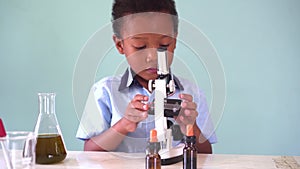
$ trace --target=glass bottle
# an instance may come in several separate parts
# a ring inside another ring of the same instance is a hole
[[[64,143],[59,125],[57,119],[55,111],[55,93],[38,93],[39,110],[39,114],[37,122],[35,128],[35,134],[37,135],[36,154],[36,163],[41,164],[50,164],[59,162],[65,159],[66,155],[67,155]]]
[[[148,143],[147,150],[147,154],[145,160],[146,164],[145,169],[161,169],[161,158],[159,154],[158,153],[160,149],[160,144],[157,140],[157,131],[155,130],[151,130],[150,133],[150,141]]]
[[[184,138],[185,144],[185,146],[183,150],[183,169],[196,169],[197,167],[197,151],[195,146],[196,140],[196,138],[193,132],[193,125],[187,125],[187,130],[186,134]]]

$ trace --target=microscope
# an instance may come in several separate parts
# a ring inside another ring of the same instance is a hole
[[[151,106],[148,114],[154,114],[155,120],[155,128],[157,132],[158,141],[161,143],[161,149],[159,153],[161,157],[161,161],[162,165],[166,165],[176,163],[182,160],[183,156],[182,155],[182,151],[183,147],[179,146],[173,147],[172,144],[173,138],[181,134],[179,126],[176,128],[170,126],[168,118],[174,118],[174,116],[178,116],[179,112],[181,109],[181,99],[173,99],[167,98],[175,93],[175,83],[172,75],[169,70],[168,65],[167,48],[159,48],[157,51],[157,55],[158,67],[157,71],[158,77],[154,80],[150,80],[148,83],[148,88],[154,95],[154,100],[153,102],[154,106]]]

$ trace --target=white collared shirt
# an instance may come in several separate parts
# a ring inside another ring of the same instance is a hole
[[[123,76],[106,77],[94,84],[90,91],[77,133],[76,137],[83,140],[89,139],[102,133],[119,121],[124,115],[128,103],[133,99],[136,94],[140,94],[148,96],[150,98],[152,97],[148,90],[142,87],[133,77],[129,68]],[[176,93],[169,98],[178,99],[180,93],[187,93],[192,95],[195,103],[197,103],[198,118],[196,118],[196,122],[202,133],[209,141],[212,144],[217,142],[217,138],[214,131],[214,125],[213,125],[209,114],[205,96],[201,90],[194,84],[183,78],[178,78],[174,76],[174,79],[176,87]],[[128,153],[135,152],[144,152],[146,147],[149,134],[151,129],[155,128],[154,116],[149,114],[147,119],[139,123],[137,129],[133,132],[129,133],[115,151],[128,152]],[[174,141],[172,145],[180,143],[178,142]]]

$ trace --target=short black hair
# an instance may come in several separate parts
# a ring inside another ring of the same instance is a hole
[[[174,25],[174,31],[178,33],[178,14],[176,8],[176,6],[174,0],[115,0],[113,4],[112,11],[112,23],[114,34],[118,37],[120,37],[120,24],[114,21],[120,18],[130,14],[140,13],[147,12],[159,12],[166,13],[172,15],[172,17]]]

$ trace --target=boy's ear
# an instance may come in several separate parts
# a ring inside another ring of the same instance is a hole
[[[113,40],[115,44],[115,48],[116,47],[120,54],[124,54],[124,51],[122,39],[119,38],[115,35],[113,35]]]
[[[178,33],[176,33],[174,37],[175,38],[175,42],[174,49],[176,49],[177,39],[177,37]]]

